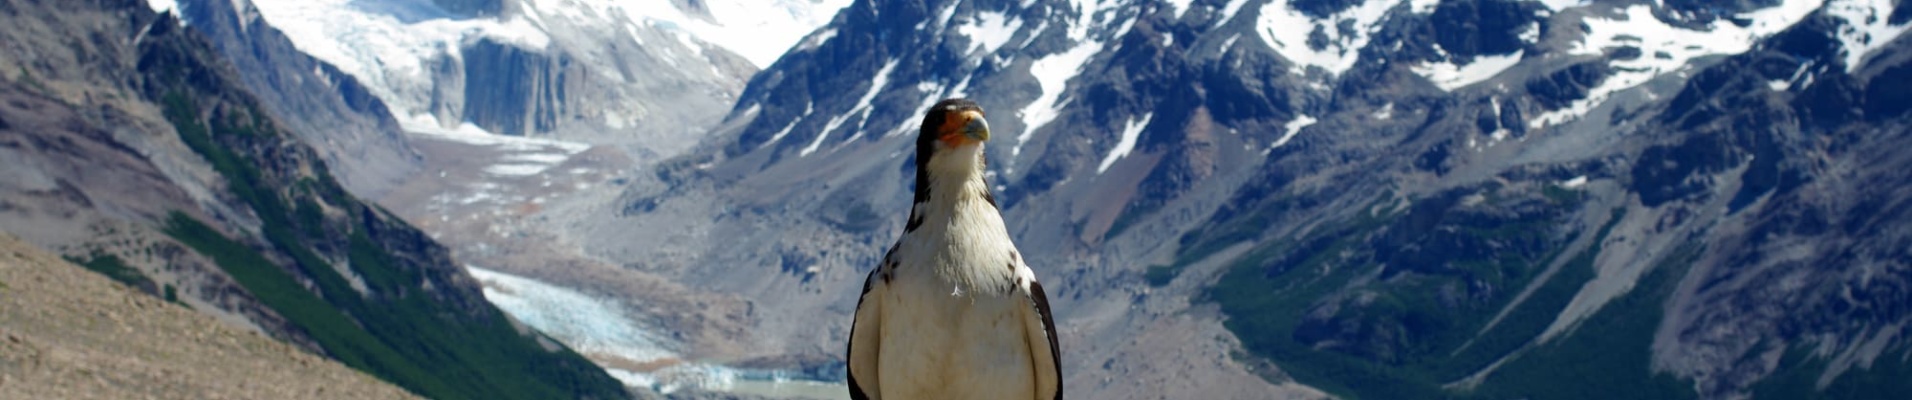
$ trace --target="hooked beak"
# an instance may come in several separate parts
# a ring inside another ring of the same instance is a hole
[[[950,148],[954,148],[972,144],[979,144],[988,140],[990,136],[988,125],[980,111],[972,110],[965,110],[949,116],[942,127],[939,139]]]
[[[990,130],[984,118],[979,115],[975,115],[963,129],[963,134],[977,142],[986,142],[990,137]]]

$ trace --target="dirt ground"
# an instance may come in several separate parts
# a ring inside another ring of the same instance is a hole
[[[132,290],[0,232],[0,399],[408,399],[417,397],[363,373],[185,308]]]

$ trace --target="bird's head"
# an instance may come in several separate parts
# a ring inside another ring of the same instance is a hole
[[[928,110],[919,129],[916,152],[917,182],[919,188],[930,180],[931,175],[950,177],[973,174],[979,178],[985,164],[981,148],[991,135],[981,107],[971,100],[957,98],[940,100]],[[924,195],[920,189],[917,194]]]
[[[990,138],[990,130],[984,118],[984,111],[974,102],[966,99],[952,98],[940,101],[930,108],[924,117],[917,142],[917,162],[921,165],[935,159],[939,155],[951,153],[955,150],[979,150],[980,146]]]

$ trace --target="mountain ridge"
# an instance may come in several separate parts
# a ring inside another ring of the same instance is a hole
[[[583,266],[565,282],[604,291],[652,288],[633,310],[685,335],[688,356],[811,373],[835,368],[847,317],[817,325],[818,314],[845,317],[863,272],[898,231],[908,203],[909,133],[923,107],[942,97],[969,97],[983,103],[998,131],[988,170],[1013,235],[1055,295],[1071,393],[1111,397],[1249,396],[1386,398],[1655,397],[1739,398],[1837,396],[1895,390],[1885,375],[1902,370],[1904,304],[1893,299],[1905,279],[1901,209],[1893,154],[1905,126],[1904,31],[1912,13],[1889,2],[1788,0],[1721,4],[1478,0],[1447,1],[856,1],[745,83],[699,143],[661,151],[624,148],[642,166],[665,154],[684,153],[630,173],[567,182],[537,168],[523,185],[580,183],[569,193],[514,197],[488,212],[511,221],[458,233],[462,251],[509,263],[534,263],[556,247],[561,260],[538,271]],[[515,39],[487,36],[507,59],[599,61],[576,51],[553,56]],[[454,215],[428,205],[404,213],[422,224],[443,223]],[[551,10],[499,8],[498,23]]]
[[[84,264],[98,266],[158,297],[172,299],[379,377],[415,393],[436,397],[623,398],[630,395],[614,379],[563,345],[506,317],[483,299],[477,282],[451,260],[448,250],[397,217],[348,193],[329,172],[322,156],[267,109],[205,38],[183,27],[169,14],[156,14],[142,2],[129,0],[74,3],[15,0],[0,4],[10,17],[0,62],[9,72],[0,89],[9,100],[2,108],[7,169],[0,186],[6,206],[0,212],[5,230]]]
[[[614,237],[669,244],[664,250],[635,249],[600,240],[585,250],[613,260],[636,260],[677,280],[793,310],[846,310],[850,293],[899,223],[882,218],[907,210],[907,134],[920,103],[958,95],[981,101],[1000,134],[989,153],[991,178],[1016,238],[1053,291],[1069,353],[1070,392],[1135,396],[1157,377],[1181,382],[1252,369],[1274,384],[1315,386],[1341,397],[1561,395],[1545,389],[1546,375],[1521,385],[1496,366],[1584,353],[1594,330],[1619,334],[1612,376],[1643,382],[1670,375],[1669,396],[1749,398],[1763,377],[1804,367],[1791,342],[1805,340],[1819,357],[1845,353],[1819,374],[1822,389],[1855,361],[1901,350],[1889,310],[1854,321],[1821,320],[1744,299],[1750,293],[1781,293],[1857,308],[1824,290],[1852,283],[1825,277],[1810,291],[1792,291],[1735,266],[1767,244],[1751,233],[1835,215],[1777,211],[1788,208],[1892,211],[1891,192],[1837,186],[1876,205],[1815,201],[1806,178],[1840,171],[1890,183],[1897,175],[1863,166],[1808,167],[1860,155],[1822,141],[1891,141],[1898,129],[1901,82],[1842,78],[1900,69],[1904,43],[1889,15],[1907,14],[1887,3],[1791,1],[1709,6],[1683,3],[1463,1],[1243,2],[860,2],[751,81],[723,126],[699,150],[663,165],[605,208],[620,220],[583,221],[577,240]],[[1254,355],[1151,371],[1128,337],[1166,323],[1194,331],[1226,326],[1227,338],[1182,345]],[[801,323],[766,314],[753,321],[771,338],[758,351],[830,354],[841,331],[786,330]],[[699,226],[692,234],[637,232],[617,226]],[[1867,279],[1894,282],[1904,275],[1897,267],[1875,266]],[[1811,264],[1791,261],[1751,270],[1805,272]],[[1897,235],[1883,235],[1867,248],[1893,248]],[[692,237],[726,237],[723,245],[700,245]],[[1305,396],[1304,390],[1262,388],[1265,393]]]

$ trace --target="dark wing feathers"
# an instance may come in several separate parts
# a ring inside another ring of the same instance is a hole
[[[1062,373],[1061,369],[1062,361],[1060,357],[1060,345],[1057,339],[1057,332],[1046,294],[1040,283],[1032,280],[1029,283],[1032,301],[1040,315],[1054,366],[1054,371],[1057,381],[1054,399],[1059,400],[1063,399]]]
[[[867,400],[871,397],[861,386],[857,379],[857,370],[856,366],[865,361],[859,359],[856,327],[864,323],[870,323],[872,328],[878,325],[873,321],[861,320],[866,317],[877,318],[880,313],[864,314],[864,307],[873,289],[880,281],[885,273],[885,266],[889,264],[889,257],[885,257],[884,263],[873,269],[866,279],[856,307],[853,312],[853,323],[851,327],[850,338],[846,343],[846,373],[850,395],[853,400]],[[874,350],[875,343],[863,343],[864,347]],[[881,339],[877,336],[873,335],[865,339],[874,341]],[[875,354],[863,354],[862,357],[875,357]],[[868,335],[874,332],[863,332]],[[876,303],[869,303],[874,307]],[[871,358],[868,362],[875,362]],[[874,366],[870,364],[872,371]]]

